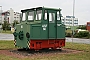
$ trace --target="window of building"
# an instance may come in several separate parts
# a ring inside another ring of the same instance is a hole
[[[66,24],[72,24],[70,22],[66,22]]]
[[[77,24],[79,23],[75,23],[73,24]]]
[[[28,20],[34,20],[34,11],[32,11],[28,13]]]
[[[74,23],[77,24],[78,24],[78,20],[74,20]]]
[[[61,20],[64,21],[64,19]]]
[[[69,23],[72,24],[72,22]]]
[[[68,21],[68,19],[65,20]]]
[[[16,15],[15,13],[14,15]]]
[[[64,22],[61,23],[64,24]]]
[[[8,11],[7,16],[10,16],[10,13]]]
[[[87,25],[90,26],[90,24]]]

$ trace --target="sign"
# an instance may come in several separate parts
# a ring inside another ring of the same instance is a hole
[[[46,28],[43,28],[43,30],[46,30]]]
[[[47,24],[43,24],[42,27],[47,27]]]
[[[57,26],[61,26],[61,24],[57,24]]]
[[[42,26],[43,30],[46,30],[47,24],[43,24]]]

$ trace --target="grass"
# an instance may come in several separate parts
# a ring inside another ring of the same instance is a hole
[[[64,32],[71,33],[72,33],[72,30],[69,29]]]
[[[73,43],[67,42],[65,47],[63,48],[66,48],[78,50],[89,51],[90,53],[90,44],[85,44]]]
[[[19,60],[19,58],[17,58],[13,57],[0,54],[0,60]]]
[[[48,56],[47,58],[47,56],[41,57],[34,57],[36,58],[29,57],[21,59],[16,57],[7,56],[2,54],[2,56],[0,53],[0,60],[90,60],[90,44],[85,44],[71,43],[66,43],[66,46],[63,48],[66,48],[78,50],[83,50],[84,52],[73,54],[75,53],[69,54],[58,54],[53,56],[52,54],[52,56]],[[0,50],[5,49],[14,49],[15,48],[13,42],[14,41],[0,41]]]
[[[14,41],[6,41],[0,40],[0,50],[1,50],[14,49],[15,48],[14,45]],[[0,60],[19,60],[19,58],[15,58],[15,57],[8,56],[1,54],[0,55]]]
[[[12,34],[12,32],[10,31],[4,31],[4,30],[1,32],[0,30],[0,33],[2,33]]]
[[[6,41],[0,40],[0,50],[5,49],[11,49],[15,48],[14,45],[14,41]]]

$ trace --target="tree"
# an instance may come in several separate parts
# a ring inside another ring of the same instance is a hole
[[[12,24],[13,27],[15,27],[15,24],[19,24],[20,23],[16,20],[14,20]]]
[[[2,29],[5,30],[5,31],[10,29],[10,24],[5,20],[3,24],[2,25]]]
[[[86,25],[81,25],[77,28],[80,29],[85,29],[86,31]]]
[[[0,23],[1,26],[3,24],[1,23]]]

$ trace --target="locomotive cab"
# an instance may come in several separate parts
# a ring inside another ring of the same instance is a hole
[[[22,10],[21,9],[22,15],[21,23],[16,25],[15,27],[16,27],[14,34],[13,32],[14,36],[15,46],[17,46],[23,48],[35,49],[35,50],[39,49],[48,48],[54,48],[54,49],[63,47],[64,45],[65,47],[65,25],[62,24],[61,19],[61,9],[48,8],[42,7],[36,7],[38,8],[34,8]]]

